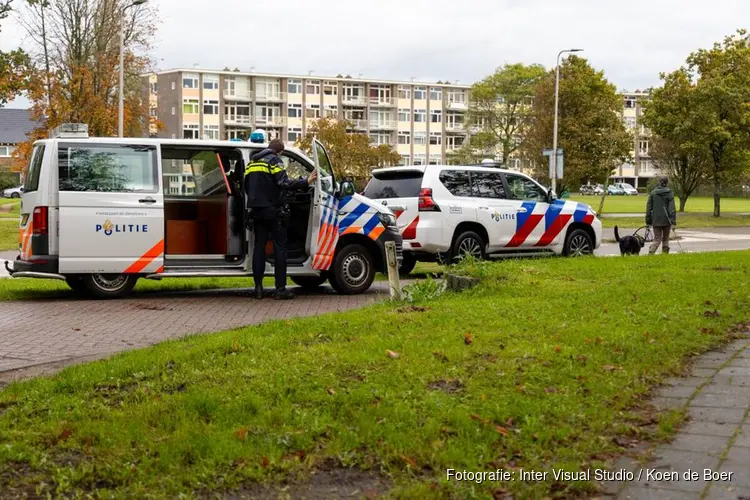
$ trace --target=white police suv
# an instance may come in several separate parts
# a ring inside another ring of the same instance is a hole
[[[482,259],[491,254],[531,254],[550,253],[568,256],[591,255],[602,242],[602,224],[591,207],[583,203],[556,199],[555,195],[530,177],[520,173],[492,167],[474,166],[429,166],[397,167],[376,169],[364,191],[364,195],[390,208],[396,216],[403,239],[404,257],[401,272],[410,272],[418,261],[455,260],[467,254]]]

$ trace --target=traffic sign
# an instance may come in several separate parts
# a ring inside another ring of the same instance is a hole
[[[559,148],[557,150],[557,175],[555,176],[553,174],[553,149],[543,149],[543,155],[549,157],[549,177],[551,178],[555,177],[561,179],[563,176],[563,172],[564,156],[563,149]]]

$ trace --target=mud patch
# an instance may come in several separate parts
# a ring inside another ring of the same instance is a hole
[[[427,385],[428,389],[435,390],[440,390],[450,394],[460,392],[464,387],[463,383],[456,379],[452,379],[442,380],[431,382]]]
[[[222,498],[228,500],[252,499],[269,500],[296,498],[303,498],[307,500],[320,500],[352,498],[375,498],[388,492],[391,488],[391,481],[387,478],[374,473],[351,468],[346,468],[339,466],[329,466],[314,472],[306,481],[291,482],[272,487],[262,486],[257,484],[244,487],[221,495],[200,497],[201,498]]]
[[[421,306],[415,306],[411,305],[413,306],[407,306],[401,307],[396,310],[399,313],[424,312],[428,310],[428,308],[427,307]]]

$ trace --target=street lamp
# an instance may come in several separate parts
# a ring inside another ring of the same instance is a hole
[[[131,4],[127,5],[123,8],[121,13],[120,34],[119,72],[119,102],[118,125],[118,135],[121,139],[124,135],[124,44],[125,42],[124,35],[125,13],[128,8],[144,4],[148,0],[134,0]]]
[[[555,86],[555,102],[554,119],[553,142],[552,153],[553,163],[552,161],[553,169],[551,183],[553,192],[556,192],[557,176],[557,156],[558,120],[558,110],[559,88],[559,74],[560,58],[563,53],[570,53],[583,51],[583,49],[567,49],[559,52],[557,56]]]

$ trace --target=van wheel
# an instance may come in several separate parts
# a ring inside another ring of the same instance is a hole
[[[370,287],[374,279],[375,275],[374,261],[369,251],[362,245],[353,244],[344,247],[337,252],[332,265],[332,272],[329,280],[332,286],[339,294],[350,295],[363,293]]]
[[[74,276],[66,276],[65,280],[67,284],[72,290],[78,294],[83,295],[88,294],[88,289],[84,283],[83,278],[80,276],[72,275]]]
[[[486,245],[482,237],[474,231],[467,231],[460,234],[455,240],[452,252],[453,261],[457,262],[469,255],[478,260],[486,260]]]
[[[326,281],[327,277],[325,276],[295,276],[290,278],[293,283],[306,290],[313,290],[319,287]]]
[[[407,252],[403,254],[402,262],[398,269],[399,273],[403,275],[407,275],[412,272],[416,265],[417,260],[414,256]]]
[[[571,257],[579,257],[593,254],[594,246],[592,239],[588,232],[582,229],[576,229],[568,234],[563,250],[563,255]]]
[[[16,192],[12,193],[11,194],[11,198],[20,198],[20,194]]]
[[[85,287],[94,297],[103,299],[124,297],[129,294],[134,287],[138,279],[138,275],[126,274],[88,274],[83,277],[83,282]]]

